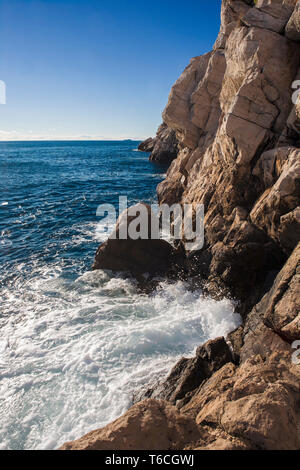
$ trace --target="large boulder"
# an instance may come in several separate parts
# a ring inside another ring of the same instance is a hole
[[[99,269],[110,270],[120,272],[128,272],[134,275],[139,275],[144,273],[155,274],[166,274],[175,260],[175,251],[169,243],[163,240],[159,239],[159,231],[155,224],[155,231],[152,232],[156,218],[152,212],[150,206],[143,204],[138,204],[124,211],[119,218],[114,231],[106,242],[100,245],[96,253],[93,269]],[[132,222],[140,233],[137,239],[132,238],[130,231]]]

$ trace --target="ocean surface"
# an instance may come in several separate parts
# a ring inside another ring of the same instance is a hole
[[[118,204],[118,195],[127,196],[130,204],[140,201],[155,202],[155,188],[164,177],[166,169],[148,161],[148,154],[136,152],[137,142],[121,142],[38,142],[0,143],[0,449],[54,449],[68,440],[74,439],[117,418],[131,405],[133,392],[157,377],[163,377],[182,355],[191,355],[197,346],[209,339],[228,333],[240,323],[240,317],[234,313],[234,305],[228,300],[217,301],[203,297],[201,291],[192,290],[184,282],[162,282],[152,295],[138,293],[134,280],[104,271],[91,272],[94,255],[99,243],[108,237],[96,214],[97,206],[104,203]]]

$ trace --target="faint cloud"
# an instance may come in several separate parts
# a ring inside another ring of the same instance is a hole
[[[113,140],[137,140],[135,141],[144,140],[140,137],[134,136],[112,136],[90,135],[59,135],[52,133],[42,135],[40,134],[36,134],[31,130],[24,132],[13,130],[10,131],[0,130],[0,141],[49,141],[53,140],[62,141],[84,141],[89,140],[94,141]]]
[[[6,104],[6,85],[4,81],[0,80],[0,104]]]

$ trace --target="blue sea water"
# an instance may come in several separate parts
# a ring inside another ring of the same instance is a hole
[[[52,449],[93,429],[104,425],[121,415],[130,406],[134,390],[167,373],[179,357],[193,353],[194,348],[208,339],[227,333],[239,324],[240,318],[235,314],[232,302],[225,299],[219,302],[203,297],[201,291],[193,291],[181,281],[170,283],[162,279],[156,292],[150,295],[138,293],[134,280],[119,275],[102,271],[92,272],[91,267],[96,249],[107,235],[99,236],[99,221],[95,213],[99,204],[108,203],[117,205],[119,195],[127,196],[130,205],[139,201],[156,202],[155,188],[164,177],[167,168],[149,162],[147,154],[135,151],[139,142],[18,142],[0,143],[0,409],[0,449]]]

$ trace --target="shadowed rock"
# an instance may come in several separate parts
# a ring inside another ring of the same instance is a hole
[[[156,136],[154,139],[150,138],[140,144],[139,150],[147,152],[151,152],[149,159],[154,162],[165,164],[170,164],[172,160],[176,159],[178,152],[178,143],[175,131],[164,123],[158,128]]]
[[[149,138],[139,144],[138,149],[140,151],[148,152],[152,152],[154,148],[155,144],[155,138]]]
[[[176,253],[173,247],[166,241],[159,239],[151,239],[152,235],[152,228],[156,219],[149,206],[145,204],[139,204],[128,209],[122,213],[117,222],[115,230],[108,240],[99,247],[96,254],[93,269],[100,269],[124,272],[128,272],[134,275],[139,275],[144,273],[155,274],[166,274],[172,265],[176,263]],[[138,233],[139,230],[148,239],[132,239],[130,232],[131,223],[136,223]],[[160,235],[158,230],[155,232],[157,237]]]
[[[205,345],[198,348],[195,357],[190,359],[182,358],[175,366],[165,381],[157,385],[153,388],[136,394],[135,401],[147,398],[157,398],[167,400],[174,404],[185,397],[196,389],[216,371],[221,368],[224,364],[233,360],[231,352],[224,338],[220,338],[207,342]]]

